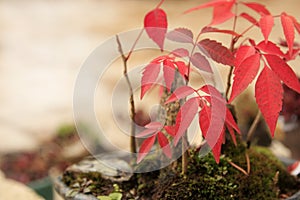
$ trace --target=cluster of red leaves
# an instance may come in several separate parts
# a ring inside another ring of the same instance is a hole
[[[159,8],[163,1],[146,15],[144,21],[144,27],[149,37],[163,50],[165,39],[180,43],[187,43],[199,48],[200,52],[190,52],[184,48],[179,48],[167,55],[156,58],[147,65],[143,73],[141,87],[141,99],[157,81],[162,68],[166,88],[171,88],[177,70],[184,80],[188,80],[191,66],[199,70],[212,73],[212,69],[208,60],[209,57],[216,62],[233,67],[233,80],[230,97],[228,101],[217,89],[210,85],[205,85],[199,89],[195,89],[187,85],[176,89],[166,103],[181,99],[187,99],[181,107],[177,116],[175,125],[171,127],[157,122],[152,122],[145,126],[145,130],[138,137],[147,137],[142,144],[139,151],[138,162],[142,160],[151,149],[157,137],[160,146],[167,157],[171,157],[171,141],[162,133],[163,128],[172,137],[175,147],[186,132],[194,118],[198,115],[200,128],[204,137],[211,148],[217,162],[219,161],[221,146],[224,140],[225,130],[227,129],[235,143],[235,132],[240,132],[230,110],[226,107],[256,79],[255,88],[255,97],[259,108],[266,121],[273,137],[279,114],[282,108],[282,101],[283,95],[282,82],[291,89],[300,93],[300,84],[296,75],[287,62],[296,58],[299,54],[300,48],[295,43],[295,34],[300,32],[300,25],[294,17],[283,12],[278,16],[273,16],[266,7],[258,3],[248,3],[235,0],[214,0],[190,9],[186,13],[213,6],[213,18],[210,24],[202,29],[195,40],[191,30],[184,28],[178,28],[167,33],[167,16],[163,9]],[[199,36],[209,32],[213,32],[232,35],[235,42],[248,31],[239,34],[232,30],[222,30],[212,27],[234,18],[244,19],[251,23],[250,28],[255,27],[259,28],[265,40],[258,43],[251,39],[238,46],[234,51],[211,39],[203,39],[198,41]],[[281,25],[286,42],[287,51],[283,52],[276,44],[269,40],[269,36],[273,28],[275,18],[280,18]],[[240,5],[244,6],[258,13],[259,19],[245,12],[239,14],[233,12],[233,8]],[[184,57],[188,59],[188,64],[178,59]]]

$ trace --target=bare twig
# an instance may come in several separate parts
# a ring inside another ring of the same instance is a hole
[[[247,173],[250,174],[251,169],[251,165],[248,153],[246,151],[245,155],[247,164]]]
[[[254,133],[260,120],[261,116],[261,112],[259,110],[249,130],[247,134],[247,140],[248,148],[250,147],[250,143],[251,143],[252,136]]]
[[[227,161],[227,162],[238,170],[240,171],[247,176],[249,175],[245,170],[231,161]]]
[[[123,61],[124,69],[123,74],[126,80],[127,84],[129,88],[130,100],[130,104],[131,108],[130,108],[131,126],[130,145],[130,149],[132,153],[136,153],[137,152],[135,136],[135,114],[136,114],[135,110],[134,95],[132,85],[129,79],[129,77],[127,71],[127,65],[128,55],[127,58],[124,54],[121,43],[119,39],[118,35],[116,35],[117,45],[118,43],[118,49],[121,55]]]

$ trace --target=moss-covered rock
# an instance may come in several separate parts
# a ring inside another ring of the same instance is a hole
[[[84,191],[95,196],[108,195],[114,191],[114,184],[118,184],[119,190],[122,194],[122,199],[161,199],[165,200],[172,199],[210,199],[219,200],[236,199],[240,200],[247,199],[280,199],[280,194],[293,194],[299,186],[295,178],[289,175],[281,164],[272,154],[269,150],[260,148],[255,148],[247,149],[242,143],[237,147],[226,145],[224,149],[226,153],[221,156],[220,163],[217,165],[211,153],[201,159],[196,151],[189,151],[189,163],[187,173],[182,176],[180,161],[177,163],[176,167],[172,166],[155,172],[134,175],[129,181],[118,183],[104,179],[98,173],[80,174],[65,173],[63,180],[70,187],[79,186],[78,191],[83,192]],[[247,171],[247,166],[246,153],[248,154],[251,168],[248,175],[244,174],[238,167]],[[83,189],[86,187],[90,189]]]

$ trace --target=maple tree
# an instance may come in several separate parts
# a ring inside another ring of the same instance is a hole
[[[231,135],[232,140],[236,143],[236,133],[241,133],[229,106],[251,83],[255,83],[255,97],[259,110],[258,116],[262,115],[266,121],[272,136],[274,136],[277,120],[282,107],[283,91],[282,83],[296,92],[300,94],[300,83],[295,73],[287,63],[299,56],[300,47],[295,43],[295,39],[300,33],[300,23],[292,16],[284,12],[278,15],[274,15],[262,4],[255,2],[247,2],[236,0],[213,0],[183,12],[187,14],[209,7],[213,7],[213,14],[212,21],[195,36],[193,32],[187,28],[177,28],[168,32],[168,22],[166,13],[162,8],[163,0],[155,8],[147,13],[144,19],[144,29],[149,37],[154,41],[163,52],[165,39],[178,43],[178,48],[154,59],[145,67],[142,75],[140,96],[142,100],[146,93],[160,81],[164,83],[164,90],[171,94],[163,104],[167,105],[176,102],[181,102],[174,125],[168,125],[159,121],[147,124],[142,132],[137,134],[136,137],[145,137],[138,151],[137,163],[141,162],[149,152],[157,140],[160,147],[168,159],[172,157],[172,145],[177,146],[180,140],[184,140],[188,129],[195,117],[197,116],[201,132],[207,143],[211,148],[216,161],[219,162],[222,147],[226,131]],[[228,76],[226,91],[224,95],[212,85],[206,84],[198,88],[194,88],[189,84],[190,74],[192,70],[202,73],[213,73],[210,59],[230,69]],[[285,38],[284,43],[271,41],[269,37],[276,21],[278,20]],[[227,34],[231,36],[231,43],[228,48],[220,42],[205,37],[205,33],[213,33]],[[248,34],[250,29],[259,29],[264,39],[258,42]],[[240,33],[236,32],[237,20],[246,20],[250,26]],[[233,28],[229,30],[221,29],[214,27],[230,20],[233,20]],[[253,11],[248,13],[244,12],[239,13],[237,8],[241,6]],[[184,84],[174,87],[174,81],[179,78]],[[180,44],[190,44],[193,49],[182,48]],[[130,53],[125,59],[129,59]],[[255,11],[257,15],[252,14]]]

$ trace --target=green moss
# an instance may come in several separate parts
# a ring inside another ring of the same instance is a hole
[[[233,199],[242,200],[250,199],[254,200],[259,199],[278,199],[279,194],[292,192],[299,187],[293,177],[289,175],[279,161],[266,149],[256,148],[246,149],[245,144],[241,144],[236,147],[233,145],[228,145],[224,146],[225,153],[220,159],[220,163],[217,165],[211,153],[201,159],[196,151],[189,151],[189,162],[187,174],[181,175],[181,164],[179,160],[176,166],[173,165],[159,171],[135,175],[129,182],[118,183],[119,191],[122,195],[122,199],[133,199],[139,197],[139,199],[160,199],[164,200],[179,199],[207,199],[222,200]],[[107,196],[115,191],[114,183],[108,180],[102,179],[100,174],[94,173],[84,174],[78,175],[69,173],[64,175],[64,182],[71,187],[75,185],[82,187],[88,187],[91,189],[86,191],[96,196]],[[250,174],[246,175],[229,163],[233,163],[247,171],[246,153],[249,155],[251,167]],[[87,182],[93,183],[87,186],[83,183]],[[79,191],[85,191],[81,187]]]

